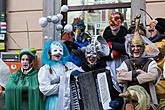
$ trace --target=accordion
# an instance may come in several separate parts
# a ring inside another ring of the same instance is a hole
[[[110,92],[110,88],[113,86],[112,83],[110,71],[106,69],[100,69],[98,70],[92,71],[83,73],[77,76],[71,76],[70,79],[70,90],[71,88],[70,95],[71,105],[70,109],[73,110],[98,110],[111,109],[109,106],[109,102],[111,101]]]

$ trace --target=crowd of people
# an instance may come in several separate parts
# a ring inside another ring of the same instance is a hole
[[[165,109],[165,59],[165,18],[156,18],[150,22],[148,30],[144,27],[140,20],[140,16],[137,16],[129,29],[123,26],[124,18],[123,14],[116,12],[111,12],[109,19],[109,26],[105,27],[102,35],[98,36],[93,36],[85,32],[86,27],[82,18],[75,18],[72,25],[66,25],[62,32],[60,41],[47,40],[44,45],[42,53],[42,60],[43,66],[38,69],[34,68],[33,63],[35,59],[36,49],[22,49],[19,54],[19,57],[21,65],[20,69],[16,73],[8,74],[0,74],[0,93],[2,96],[2,91],[5,91],[5,107],[2,109],[11,110],[71,110],[70,99],[70,76],[76,76],[83,75],[83,73],[103,68],[109,71],[111,78],[110,94],[111,100],[109,103],[110,110],[120,110],[124,109],[129,110],[161,110]],[[10,73],[8,67],[5,71],[2,67],[2,73],[4,72]],[[150,32],[151,36],[146,36],[146,31]],[[5,77],[7,82],[3,82]]]

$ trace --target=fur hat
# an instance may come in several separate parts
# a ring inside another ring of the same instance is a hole
[[[159,33],[160,32],[162,34],[164,34],[165,32],[165,19],[163,18],[157,18],[154,20],[157,20],[157,23],[155,27]]]

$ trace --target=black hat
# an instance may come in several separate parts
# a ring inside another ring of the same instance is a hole
[[[164,34],[165,32],[165,19],[163,18],[156,18],[155,21],[156,19],[157,23],[155,27],[158,32],[160,32],[160,34]]]

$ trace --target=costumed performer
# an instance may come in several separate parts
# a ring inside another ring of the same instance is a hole
[[[20,51],[19,58],[21,63],[21,67],[17,72],[12,74],[5,87],[5,88],[6,110],[44,110],[43,96],[41,92],[39,91],[38,74],[38,70],[35,69],[33,65],[33,60],[34,62],[36,50],[33,48],[30,49],[26,48],[28,49],[23,49]]]
[[[72,71],[77,70],[81,71],[81,69],[77,67],[77,66],[70,62],[68,62],[69,54],[68,50],[65,45],[64,43],[57,41],[52,41],[50,40],[45,43],[42,55],[42,59],[44,66],[41,67],[38,74],[39,86],[41,92],[46,96],[45,105],[45,110],[69,110],[70,108],[70,75]]]

